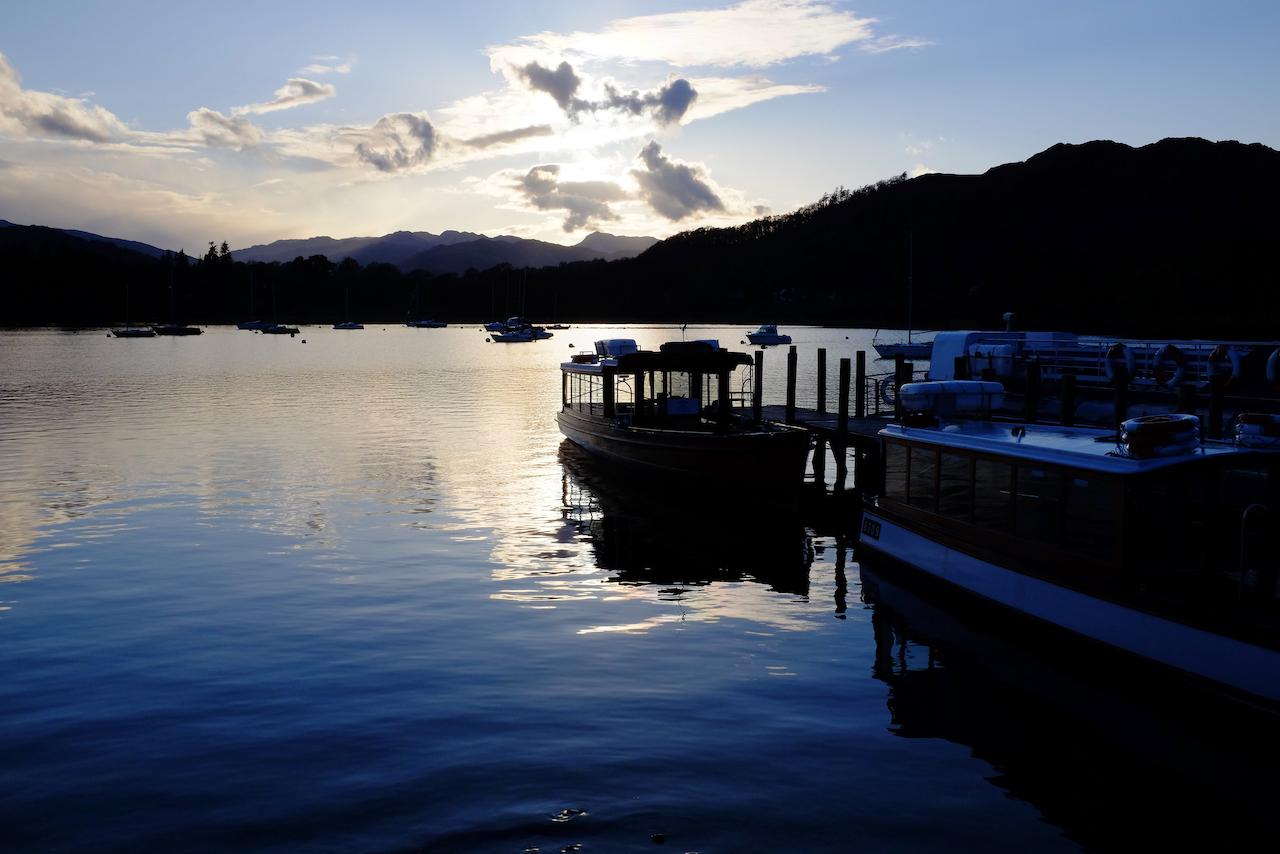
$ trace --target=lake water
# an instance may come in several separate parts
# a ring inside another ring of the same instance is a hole
[[[1259,824],[1250,758],[1215,745],[1216,724],[1180,719],[1166,705],[1036,654],[859,567],[844,543],[796,518],[758,518],[751,495],[725,494],[709,482],[693,497],[642,491],[563,446],[554,422],[560,391],[557,363],[598,337],[635,337],[648,348],[681,335],[678,329],[577,327],[536,345],[490,345],[476,327],[425,330],[372,326],[359,333],[308,327],[295,339],[215,328],[194,339],[115,340],[101,332],[0,332],[0,850],[18,850],[611,851],[1044,850],[1249,837]],[[814,348],[828,347],[833,388],[838,358],[870,343],[868,330],[793,329],[800,350],[802,405],[810,402]],[[781,402],[782,353],[769,352],[769,402]],[[742,328],[689,329],[741,349]]]

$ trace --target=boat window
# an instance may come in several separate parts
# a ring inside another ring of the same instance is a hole
[[[1012,515],[1012,466],[1005,463],[984,459],[976,459],[974,467],[974,522],[987,528],[1008,531]]]
[[[1053,543],[1058,541],[1059,518],[1062,502],[1062,476],[1056,471],[1033,466],[1020,465],[1017,470],[1017,494],[1015,512],[1015,532],[1017,536],[1040,542]]]
[[[896,501],[905,502],[907,497],[907,446],[889,441],[886,445],[885,474],[885,496]]]
[[[968,521],[971,516],[973,478],[972,473],[973,460],[969,456],[945,452],[941,454],[938,513],[952,518]]]
[[[1063,522],[1064,545],[1071,551],[1097,559],[1113,562],[1118,560],[1119,535],[1121,511],[1121,487],[1118,480],[1097,475],[1081,476],[1077,473],[1066,478],[1065,503]]]
[[[937,510],[937,496],[938,452],[931,448],[915,446],[910,449],[909,501],[911,506],[931,511]]]

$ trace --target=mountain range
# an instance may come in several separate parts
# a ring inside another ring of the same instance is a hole
[[[141,242],[120,238],[107,237],[80,230],[70,229],[49,229],[72,237],[91,242],[104,243],[124,249],[134,251],[153,258],[163,257],[165,250]],[[0,219],[0,228],[23,228],[25,227]]]
[[[324,236],[302,239],[290,239],[233,250],[233,257],[240,262],[287,262],[299,257],[323,256],[335,264],[349,257],[363,266],[372,263],[392,264],[405,272],[423,270],[435,274],[462,273],[469,269],[484,270],[504,263],[516,268],[550,266],[578,261],[634,257],[659,241],[651,237],[628,237],[594,232],[575,245],[569,246],[506,235],[491,237],[476,233],[448,230],[441,233],[400,231],[377,237],[335,238]]]

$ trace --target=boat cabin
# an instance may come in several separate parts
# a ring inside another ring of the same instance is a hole
[[[562,410],[632,426],[667,427],[685,429],[725,429],[734,421],[734,407],[748,407],[752,404],[751,356],[719,348],[716,340],[664,343],[658,351],[640,351],[631,339],[614,339],[596,342],[596,354],[580,354],[562,365]]]
[[[881,431],[884,476],[874,503],[877,514],[954,551],[1099,598],[1280,647],[1280,603],[1275,594],[1277,554],[1274,541],[1280,509],[1280,454],[1250,451],[1223,442],[1202,444],[1173,456],[1135,457],[1118,443],[1115,431],[982,421],[962,421],[922,427],[895,425]]]

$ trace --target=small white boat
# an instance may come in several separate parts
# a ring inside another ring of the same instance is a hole
[[[881,359],[892,359],[899,355],[908,360],[918,360],[927,361],[932,357],[933,341],[912,341],[909,337],[907,341],[884,343],[873,342],[873,348]]]
[[[156,332],[150,328],[144,328],[130,327],[126,328],[113,330],[112,335],[118,338],[148,338],[156,336]]]
[[[763,346],[772,345],[784,345],[793,343],[791,336],[778,333],[776,324],[763,324],[754,332],[748,333],[746,337],[751,344]]]
[[[332,326],[333,329],[338,330],[360,330],[365,329],[363,325],[354,321],[344,321],[346,322],[337,323]]]
[[[496,332],[492,334],[492,341],[499,343],[524,343],[551,338],[554,335],[541,327],[531,326],[518,329],[511,329],[504,332]]]
[[[409,320],[405,325],[411,328],[445,328],[448,324],[445,322],[431,319]]]

